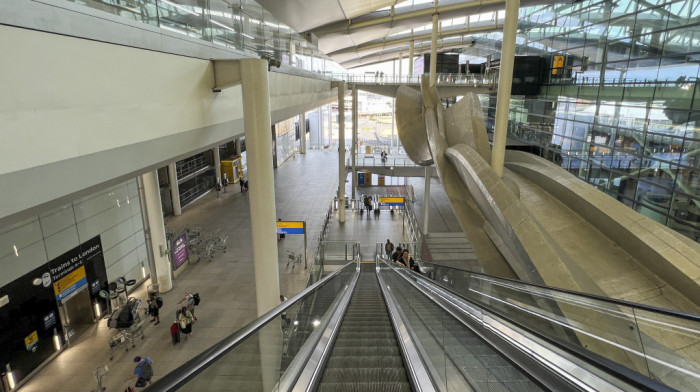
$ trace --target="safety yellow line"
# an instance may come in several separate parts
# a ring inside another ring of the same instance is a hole
[[[375,264],[375,261],[362,261],[359,263],[364,264]]]

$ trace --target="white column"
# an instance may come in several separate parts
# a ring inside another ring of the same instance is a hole
[[[345,81],[338,82],[338,120],[339,134],[338,132],[339,145],[338,149],[339,155],[339,173],[338,198],[339,222],[344,223],[346,219],[345,208],[345,181],[346,177],[345,162],[345,132],[344,111]]]
[[[294,40],[290,40],[290,44],[289,51],[290,60],[289,61],[291,66],[295,66],[295,52],[296,44]]]
[[[439,14],[435,12],[432,16],[432,24],[431,43],[430,66],[430,75],[429,73],[430,81],[430,85],[434,85],[436,82],[436,76],[437,54],[437,47],[438,25]]]
[[[167,246],[160,192],[157,170],[142,174],[138,179],[140,188],[142,212],[144,219],[144,228],[145,238],[148,243],[149,258],[152,262],[151,276],[153,281],[159,285],[159,292],[167,292],[172,289],[172,279],[171,264],[167,252]]]
[[[221,178],[221,163],[219,145],[217,145],[212,149],[213,155],[213,163],[215,170],[216,181],[220,184]]]
[[[300,141],[300,153],[302,154],[306,154],[307,145],[306,134],[306,113],[302,112],[299,116]]]
[[[430,183],[432,170],[432,166],[425,166],[425,178],[424,201],[423,227],[423,235],[428,235],[428,231],[429,227],[428,223],[429,221],[430,195]]]
[[[247,155],[248,176],[250,188],[249,193],[255,280],[256,286],[257,314],[260,316],[279,304],[279,287],[278,254],[276,239],[276,214],[274,181],[272,163],[272,145],[270,133],[271,126],[267,61],[254,59],[241,60],[242,95]]]
[[[358,125],[359,118],[358,111],[358,94],[357,85],[353,83],[352,88],[352,146],[351,150],[352,170],[352,200],[354,200],[356,195],[357,179],[356,161],[357,153],[357,147]]]
[[[235,152],[236,156],[241,156],[241,142],[240,138],[238,138],[234,140]]]
[[[493,141],[491,165],[493,169],[500,178],[503,174],[503,170],[506,142],[512,80],[517,24],[520,0],[506,0],[506,8],[501,55],[495,119],[495,128]]]
[[[328,141],[329,147],[332,143],[332,125],[333,119],[332,112],[332,108],[331,104],[327,104],[328,116]]]
[[[414,53],[414,40],[412,39],[409,43],[408,73],[410,75],[414,74],[413,73]]]
[[[179,193],[179,186],[177,178],[176,163],[170,163],[168,166],[168,174],[170,186],[171,196],[171,200],[173,208],[173,213],[176,217],[181,215],[181,205]]]
[[[403,55],[401,52],[399,55],[399,62],[398,71],[399,75],[402,75],[402,65]],[[400,82],[401,82],[401,80],[397,81]]]

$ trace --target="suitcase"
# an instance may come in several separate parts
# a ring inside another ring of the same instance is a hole
[[[180,332],[178,323],[174,323],[171,325],[171,329],[172,344],[176,344],[180,342]]]

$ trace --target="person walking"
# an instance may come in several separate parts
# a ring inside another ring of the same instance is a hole
[[[185,338],[189,340],[192,329],[192,325],[195,319],[193,317],[192,313],[184,306],[183,306],[178,316],[178,321],[181,332],[185,334]]]
[[[160,324],[159,314],[159,310],[162,305],[162,298],[154,296],[156,295],[151,293],[147,302],[148,304],[148,313],[154,318],[150,322],[155,322],[154,326]]]
[[[385,252],[387,256],[387,259],[390,259],[391,256],[393,251],[394,251],[394,246],[393,242],[392,244],[388,238],[387,241],[384,247],[385,247]]]
[[[127,377],[125,381],[137,379],[136,387],[143,387],[147,384],[152,384],[153,371],[152,366],[152,359],[149,357],[143,358],[140,356],[136,356],[133,361],[138,363],[135,368],[132,374]]]
[[[372,207],[371,206],[371,196],[367,195],[365,195],[364,198],[364,205],[368,213],[371,212]]]

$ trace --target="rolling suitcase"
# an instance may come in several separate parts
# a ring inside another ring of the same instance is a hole
[[[171,329],[172,344],[176,344],[180,342],[180,332],[178,323],[174,323],[171,325]]]

